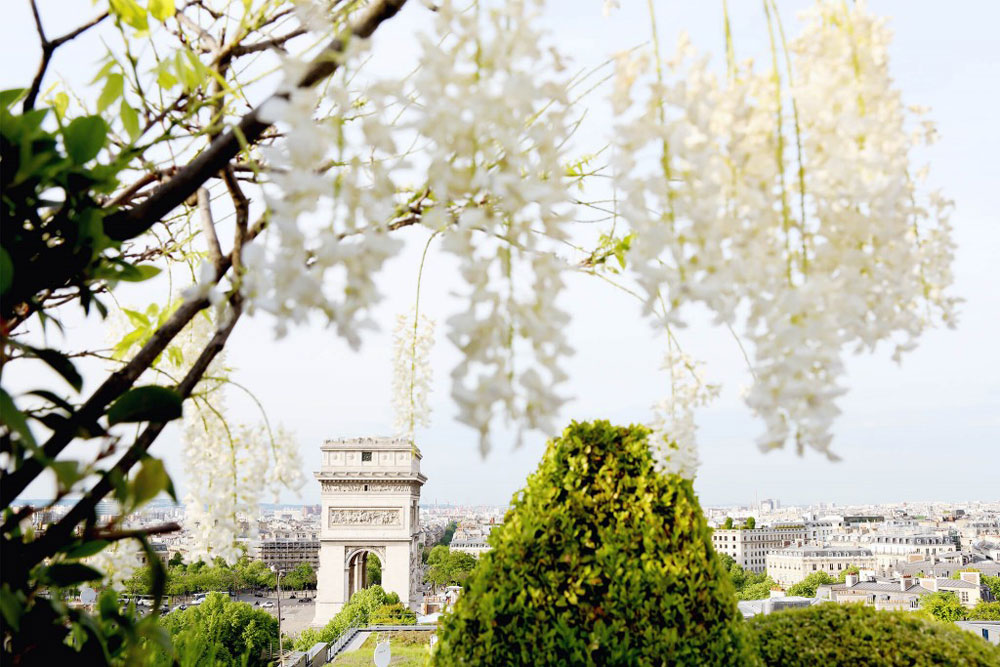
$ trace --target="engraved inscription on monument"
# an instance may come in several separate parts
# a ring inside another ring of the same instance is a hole
[[[400,509],[368,509],[346,508],[329,508],[329,526],[356,525],[387,526],[402,526],[402,518]]]

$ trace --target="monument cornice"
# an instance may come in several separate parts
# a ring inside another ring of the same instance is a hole
[[[392,481],[425,483],[428,478],[420,473],[414,473],[410,471],[391,471],[349,470],[345,471],[341,469],[336,472],[318,471],[314,472],[315,479],[322,481]]]

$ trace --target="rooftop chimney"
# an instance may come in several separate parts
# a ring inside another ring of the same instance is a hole
[[[960,579],[967,582],[972,583],[979,586],[981,582],[980,576],[980,572],[960,572]]]
[[[938,589],[937,584],[937,577],[930,577],[928,578],[922,578],[918,581],[922,587],[932,592],[937,592]]]
[[[857,584],[859,580],[858,575],[852,574],[848,574],[845,578],[845,584],[849,587],[853,586]]]
[[[900,580],[900,590],[904,592],[910,588],[913,582],[912,576],[907,575],[903,575]]]

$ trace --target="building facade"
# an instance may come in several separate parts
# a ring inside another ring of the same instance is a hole
[[[769,552],[804,543],[807,538],[807,531],[804,525],[795,524],[747,529],[716,529],[712,536],[713,546],[717,552],[729,555],[746,570],[762,574],[767,568],[766,556]]]
[[[315,475],[321,484],[322,509],[315,625],[325,625],[355,593],[368,585],[367,556],[374,553],[382,565],[382,587],[399,595],[400,600],[414,610],[419,609],[417,596],[420,563],[419,534],[419,507],[420,491],[427,478],[420,473],[420,452],[411,441],[399,438],[366,438],[329,440],[322,445],[322,470]]]
[[[913,556],[921,555],[924,559],[956,551],[954,542],[949,536],[930,534],[900,534],[881,532],[876,532],[860,536],[856,542],[857,546],[870,549],[876,558],[875,567],[881,574],[891,574],[898,566],[911,560]]]
[[[249,550],[251,558],[262,561],[269,567],[273,567],[283,573],[287,573],[304,563],[312,566],[314,570],[318,570],[319,564],[320,541],[316,539],[264,539],[252,542]]]
[[[797,546],[770,552],[766,557],[766,572],[776,583],[786,586],[796,584],[815,572],[824,572],[836,579],[844,571],[852,566],[862,569],[872,569],[876,560],[870,549],[846,547],[827,547]]]

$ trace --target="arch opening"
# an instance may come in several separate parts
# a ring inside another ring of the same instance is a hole
[[[376,551],[371,549],[359,549],[351,555],[347,562],[347,582],[348,600],[357,592],[375,584],[381,584],[382,578],[382,560]]]

